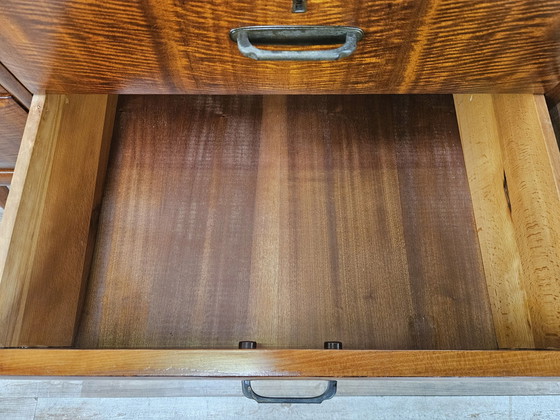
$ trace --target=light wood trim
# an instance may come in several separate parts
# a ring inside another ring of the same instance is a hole
[[[92,216],[98,204],[117,98],[105,95],[42,95],[34,97],[24,134],[3,221],[0,227],[0,345],[5,346],[71,346],[81,297],[82,279],[88,261],[90,238],[93,234],[96,218]]]
[[[0,85],[10,93],[17,102],[27,110],[30,108],[32,100],[32,95],[29,91],[2,63],[0,63]]]
[[[560,196],[558,186],[560,157],[543,97],[525,94],[515,95],[484,95],[454,95],[456,109],[484,265],[498,342],[500,348],[560,348]]]
[[[149,377],[153,376],[176,377],[311,377],[316,378],[339,377],[508,377],[523,377],[560,376],[560,351],[390,351],[302,350],[132,350],[6,349],[0,351],[0,376],[134,376]]]

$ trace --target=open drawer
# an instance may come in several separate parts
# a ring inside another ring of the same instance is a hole
[[[519,95],[360,96],[159,96],[37,95],[33,100],[0,233],[0,371],[0,375],[385,377],[412,376],[560,376],[560,306],[560,157],[543,96]],[[257,350],[234,350],[240,341],[257,341]],[[342,341],[345,350],[322,350],[324,342]]]

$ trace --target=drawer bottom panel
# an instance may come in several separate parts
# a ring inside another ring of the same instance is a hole
[[[346,349],[493,349],[497,346],[453,100],[450,96],[121,96],[118,103],[104,196],[87,292],[76,344],[83,348],[235,348],[240,340],[257,341],[260,348],[321,348],[324,341],[341,341]]]

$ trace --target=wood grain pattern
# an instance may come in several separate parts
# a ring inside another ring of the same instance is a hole
[[[341,340],[350,349],[384,348],[391,349],[493,349],[496,344],[451,96],[403,97],[344,96],[272,97],[233,96],[153,97],[121,97],[93,267],[77,345],[81,347],[124,347],[235,348],[239,340],[256,340],[263,348],[320,348],[326,340]]]
[[[456,95],[455,100],[476,218],[477,225],[499,347],[532,347],[543,348],[560,346],[560,233],[560,157],[543,96],[529,95]]]
[[[7,92],[12,95],[17,102],[27,110],[30,108],[31,104],[32,94],[28,91],[26,87],[22,85],[20,81],[14,77],[12,73],[0,62],[0,85],[2,85],[0,89]]]
[[[531,377],[560,377],[560,351],[420,351],[328,350],[89,350],[5,349],[0,351],[0,375],[11,376],[75,376],[208,377],[307,377],[311,378],[378,377]]]
[[[9,190],[6,186],[0,186],[0,208],[5,208],[5,207],[7,201]]]
[[[13,175],[13,168],[0,168],[0,186],[8,186],[12,183],[11,182]]]
[[[176,1],[172,0],[144,1],[112,0],[99,3],[88,0],[61,1],[4,0],[4,6],[0,12],[0,59],[32,92],[127,93],[330,93],[436,93],[496,91],[545,93],[558,84],[560,76],[557,58],[560,47],[560,0],[471,1],[467,0],[383,0],[351,3],[341,0],[310,1],[308,13],[291,14],[291,2],[224,2],[217,0]],[[251,25],[349,25],[361,27],[366,34],[354,56],[339,62],[307,63],[288,63],[258,62],[242,57],[228,35],[229,29]]]
[[[100,187],[111,131],[116,100],[105,95],[67,96],[63,95],[34,96],[28,123],[26,127],[8,203],[0,229],[0,346],[66,346],[71,345],[79,307],[83,272],[87,267],[88,240],[94,233],[95,219],[94,212],[99,200]]]
[[[14,168],[16,161],[26,121],[28,115],[10,96],[0,98],[0,168]]]

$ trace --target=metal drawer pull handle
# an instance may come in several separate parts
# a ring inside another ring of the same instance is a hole
[[[362,30],[355,27],[333,26],[256,26],[238,28],[230,30],[230,38],[237,42],[238,48],[242,55],[257,60],[290,61],[331,61],[350,56],[356,49],[357,43],[364,35]],[[344,44],[337,48],[325,50],[265,50],[256,47],[252,44],[271,45],[301,45],[305,46],[322,45],[331,45]]]
[[[302,404],[319,404],[326,400],[333,398],[335,396],[337,389],[337,381],[328,381],[327,388],[321,395],[313,397],[271,397],[261,396],[253,391],[250,380],[242,380],[242,390],[245,397],[252,399],[259,403],[279,403]]]

